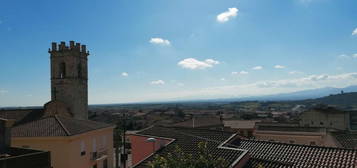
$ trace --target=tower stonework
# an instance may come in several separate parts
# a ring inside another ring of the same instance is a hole
[[[51,102],[62,102],[60,103],[65,104],[68,111],[74,118],[79,119],[88,119],[88,73],[87,58],[89,53],[86,49],[86,45],[82,45],[71,40],[68,47],[64,41],[59,44],[53,42],[51,47],[53,48],[49,49],[51,66]],[[59,103],[52,103],[57,104]]]

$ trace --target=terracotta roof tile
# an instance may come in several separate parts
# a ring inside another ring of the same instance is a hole
[[[162,137],[175,139],[175,141],[158,152],[158,154],[164,155],[170,152],[174,151],[176,144],[186,153],[192,154],[194,158],[199,156],[197,155],[198,147],[198,143],[203,142],[207,142],[207,148],[213,156],[213,157],[217,158],[221,157],[231,164],[235,161],[241,156],[245,156],[246,152],[245,150],[237,149],[239,150],[229,149],[218,148],[222,143],[230,138],[234,134],[225,132],[219,131],[185,128],[181,128],[173,127],[169,128],[165,127],[153,127],[137,133],[139,135],[145,135]],[[148,161],[152,160],[152,156],[140,164],[135,167],[147,167]]]
[[[244,164],[244,168],[257,168],[261,167],[266,168],[289,168],[293,166],[290,164],[279,162],[274,161],[270,161],[259,159],[251,158],[246,164],[245,166]]]
[[[318,167],[341,168],[350,168],[357,167],[357,150],[340,148],[324,147],[281,143],[253,140],[241,139],[232,139],[223,146],[229,146],[244,151],[248,151],[250,157],[251,157],[250,161],[246,164],[246,168],[261,166],[274,168],[277,167],[281,168],[290,167],[300,167],[309,168]],[[179,128],[172,128],[154,127],[138,133],[142,134],[163,137],[176,139],[173,144],[177,144],[181,146],[185,152],[194,154],[198,151],[196,147],[198,142],[204,141],[208,142],[208,147],[212,154],[217,157],[221,157],[232,163],[233,160],[239,157],[241,153],[234,151],[219,149],[217,144],[224,142],[229,139],[232,134],[225,132],[199,129]],[[164,154],[173,150],[175,145],[169,145],[160,152],[160,154]],[[147,162],[153,158],[148,159],[137,167],[145,167]]]
[[[13,137],[40,137],[63,136],[70,136],[90,131],[103,128],[112,126],[104,123],[96,122],[88,120],[80,120],[72,118],[59,116],[52,116],[44,118],[34,121],[30,122],[17,126],[13,127],[11,131]]]
[[[334,167],[338,168],[349,167],[357,167],[357,150],[339,148],[325,147],[309,146],[305,145],[289,144],[272,142],[252,140],[240,140],[241,143],[238,148],[248,150],[250,155],[252,158],[289,164],[292,164],[292,167]]]
[[[333,133],[333,135],[335,138],[344,148],[357,149],[357,133]]]
[[[38,119],[41,118],[44,112],[45,111],[41,108],[38,108],[34,109],[8,109],[10,110],[2,109],[0,111],[0,117],[3,118],[14,120],[15,120],[15,124],[13,125],[18,125],[33,121]]]

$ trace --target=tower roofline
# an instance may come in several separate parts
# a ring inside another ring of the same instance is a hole
[[[52,42],[52,45],[48,52],[50,53],[61,52],[74,51],[78,52],[83,53],[87,56],[89,55],[89,51],[87,51],[86,46],[87,45],[82,45],[79,43],[75,43],[75,41],[70,41],[68,46],[67,47],[66,42],[62,41],[58,44],[56,42]]]

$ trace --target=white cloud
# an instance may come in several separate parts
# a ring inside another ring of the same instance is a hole
[[[256,70],[260,70],[264,68],[261,66],[256,66],[251,69]]]
[[[228,11],[226,11],[222,13],[221,13],[216,17],[217,21],[223,23],[229,21],[231,18],[236,17],[239,10],[236,8],[228,8]]]
[[[193,58],[187,58],[183,60],[182,59],[179,63],[178,61],[178,66],[182,66],[180,67],[187,69],[193,69],[191,70],[198,69],[204,69],[213,67],[215,65],[219,64],[219,61],[218,61],[211,59],[207,59],[204,61],[200,61]]]
[[[271,87],[280,88],[311,88],[328,87],[326,86],[335,87],[339,87],[352,85],[357,84],[357,73],[345,73],[347,74],[331,75],[322,74],[320,75],[311,75],[306,77],[295,79],[278,80],[274,81],[258,82],[257,81],[256,86],[261,87],[268,87],[273,88]]]
[[[246,71],[240,71],[239,74],[244,75],[249,73]]]
[[[299,2],[306,4],[312,2],[312,0],[299,0]]]
[[[355,31],[352,32],[352,35],[357,35],[357,28],[353,30]]]
[[[204,61],[208,64],[213,65],[219,64],[219,61],[218,61],[211,59],[207,59]]]
[[[219,79],[222,81],[223,81],[227,80],[224,78]]]
[[[149,42],[153,44],[164,45],[162,46],[167,46],[171,45],[170,41],[162,38],[151,38]]]
[[[342,54],[337,57],[340,59],[346,59],[351,58],[349,56],[345,54]]]
[[[293,75],[298,74],[302,74],[302,72],[298,71],[290,71],[289,74]]]
[[[339,59],[346,59],[357,58],[357,53],[355,54],[350,55],[342,54],[337,57]]]
[[[163,85],[166,83],[162,80],[157,80],[155,81],[151,81],[150,84],[153,85]]]
[[[275,65],[274,68],[279,69],[284,69],[286,67],[282,65]]]
[[[241,71],[239,72],[231,72],[232,75],[245,75],[249,73],[246,71]]]
[[[0,90],[0,94],[4,94],[8,93],[8,90]]]
[[[126,72],[122,72],[121,75],[121,76],[126,77],[130,75]]]
[[[181,87],[185,86],[184,83],[177,83],[177,86]]]

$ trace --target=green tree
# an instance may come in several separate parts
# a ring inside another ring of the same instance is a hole
[[[207,143],[205,142],[200,142],[198,145],[198,157],[194,158],[193,158],[191,154],[184,153],[180,147],[176,145],[174,152],[172,153],[168,153],[167,155],[163,156],[155,155],[154,160],[148,163],[149,167],[154,168],[224,168],[228,167],[228,163],[222,158],[215,159],[209,152],[207,148]]]

